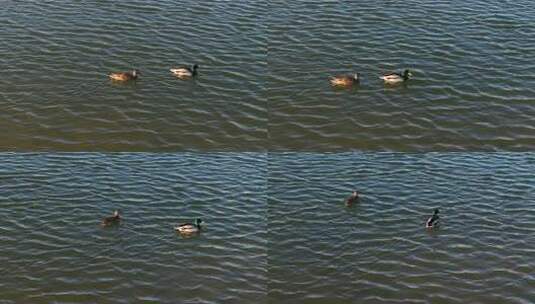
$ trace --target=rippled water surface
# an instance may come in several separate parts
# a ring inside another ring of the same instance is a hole
[[[272,147],[283,150],[291,149],[328,151],[353,149],[410,151],[463,150],[527,150],[535,148],[535,64],[532,59],[535,52],[535,7],[532,1],[498,1],[492,0],[446,1],[411,0],[404,1],[271,1],[269,14],[268,99],[270,112],[269,129]],[[363,78],[360,87],[348,90],[335,90],[329,86],[328,76],[352,72],[360,72]],[[405,86],[385,87],[378,78],[382,73],[404,69],[411,68],[415,77]]]
[[[0,114],[0,150],[123,151],[173,151],[187,149],[236,150],[260,150],[265,147],[267,122],[266,103],[263,91],[266,72],[266,4],[258,1],[82,1],[25,1],[5,0],[0,2],[0,106],[2,110]],[[172,66],[193,63],[200,64],[199,76],[196,80],[182,81],[173,77],[168,70]],[[125,84],[111,83],[106,74],[112,71],[125,71],[133,68],[141,69],[142,75],[138,82]]]
[[[126,154],[104,155],[94,154],[24,155],[0,154],[0,303],[266,303],[266,200],[265,196],[266,176],[265,154]],[[182,238],[173,231],[174,224],[198,217],[205,221],[205,229],[198,237]],[[120,226],[113,228],[100,228],[100,220],[116,208],[122,209],[124,218]]]
[[[269,170],[268,223],[269,303],[511,303],[526,304],[535,302],[535,263],[533,258],[535,254],[535,159],[533,154],[375,154],[271,154]],[[423,225],[436,206],[441,210],[442,226],[439,230],[429,231]],[[354,188],[363,192],[360,203],[351,208],[344,207],[343,201]]]

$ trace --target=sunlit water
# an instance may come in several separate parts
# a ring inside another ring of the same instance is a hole
[[[395,2],[359,1],[273,1],[269,3],[254,1],[184,1],[74,2],[56,1],[10,1],[2,1],[0,39],[0,107],[0,129],[0,148],[14,150],[110,151],[261,150],[267,147],[279,150],[384,150],[407,151],[464,150],[527,150],[535,148],[534,65],[531,54],[535,43],[534,6],[526,0],[512,2],[473,0],[461,2],[419,0]],[[337,90],[328,85],[328,76],[359,71],[364,79],[358,88]],[[405,86],[385,87],[378,78],[383,72],[412,68],[415,77]],[[169,74],[168,68],[182,63],[197,63],[201,65],[199,77],[192,81],[180,81]],[[136,67],[144,73],[136,83],[114,84],[106,79],[107,72],[126,70]]]
[[[0,150],[121,151],[234,150],[256,151],[265,148],[267,119],[264,80],[266,73],[266,4],[256,1],[122,1],[26,1],[0,0],[0,130]],[[200,64],[199,75],[195,80],[181,81],[170,74],[169,68],[177,65],[194,63]],[[107,77],[108,72],[129,70],[134,68],[141,70],[142,76],[134,83],[112,83]]]
[[[89,154],[1,154],[0,160],[0,303],[218,303],[265,303],[267,283],[266,232],[266,163],[264,154],[115,154],[111,155]],[[198,217],[204,220],[204,228],[199,236],[184,239],[173,230],[175,224],[192,220]],[[102,228],[99,223],[103,217],[110,215],[116,207],[122,210],[124,219],[118,227]]]
[[[269,303],[507,303],[526,304],[535,302],[535,263],[533,258],[535,254],[535,157],[531,154],[371,154],[273,154],[269,157],[268,224]],[[442,226],[437,230],[428,231],[423,225],[436,207],[441,209]],[[346,208],[343,202],[354,188],[363,192],[360,203],[351,208]]]
[[[534,6],[532,1],[490,1],[484,0],[452,1],[409,0],[404,1],[271,1],[269,15],[268,97],[270,145],[276,149],[318,151],[349,150],[441,151],[462,150],[533,150],[535,146],[535,63],[532,59],[535,48]],[[361,72],[362,78],[360,86],[348,90],[331,88],[328,79],[331,75]],[[412,69],[414,76],[406,86],[385,87],[379,78],[383,73],[405,69]]]

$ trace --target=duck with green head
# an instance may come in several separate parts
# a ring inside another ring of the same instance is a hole
[[[171,68],[170,71],[172,74],[179,78],[186,79],[184,78],[189,78],[193,77],[197,75],[197,70],[199,66],[195,64],[190,67],[186,66],[185,66],[177,68]]]
[[[380,77],[386,84],[397,84],[405,82],[410,79],[411,76],[412,78],[412,73],[407,69],[405,69],[403,73],[392,73],[384,75]]]
[[[439,225],[439,210],[437,207],[434,211],[433,215],[427,220],[426,224],[426,228],[437,228]]]
[[[177,226],[175,228],[176,231],[182,234],[190,234],[197,233],[201,231],[201,227],[202,219],[198,218],[199,219],[196,219],[194,223],[184,223]]]

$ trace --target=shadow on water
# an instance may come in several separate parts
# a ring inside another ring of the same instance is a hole
[[[109,79],[108,82],[111,86],[119,88],[136,88],[142,84],[139,82],[143,81],[140,79],[128,81],[120,81]]]
[[[401,91],[407,90],[410,86],[410,80],[409,82],[405,82],[398,84],[394,84],[382,83],[383,86],[385,91],[390,91],[403,90]]]

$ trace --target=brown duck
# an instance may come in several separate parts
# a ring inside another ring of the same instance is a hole
[[[351,86],[355,84],[359,84],[360,80],[360,76],[359,73],[357,73],[353,75],[340,75],[334,76],[330,78],[330,82],[332,86]]]
[[[119,211],[120,210],[115,210],[112,216],[104,218],[101,225],[104,226],[109,226],[113,225],[118,224],[120,223],[121,217]]]
[[[136,80],[141,73],[139,70],[134,69],[134,70],[127,72],[116,72],[108,74],[108,76],[111,80],[118,81],[125,81]]]
[[[350,207],[351,206],[355,203],[357,203],[359,199],[359,195],[357,191],[353,191],[353,193],[347,198],[345,202],[346,206]]]

